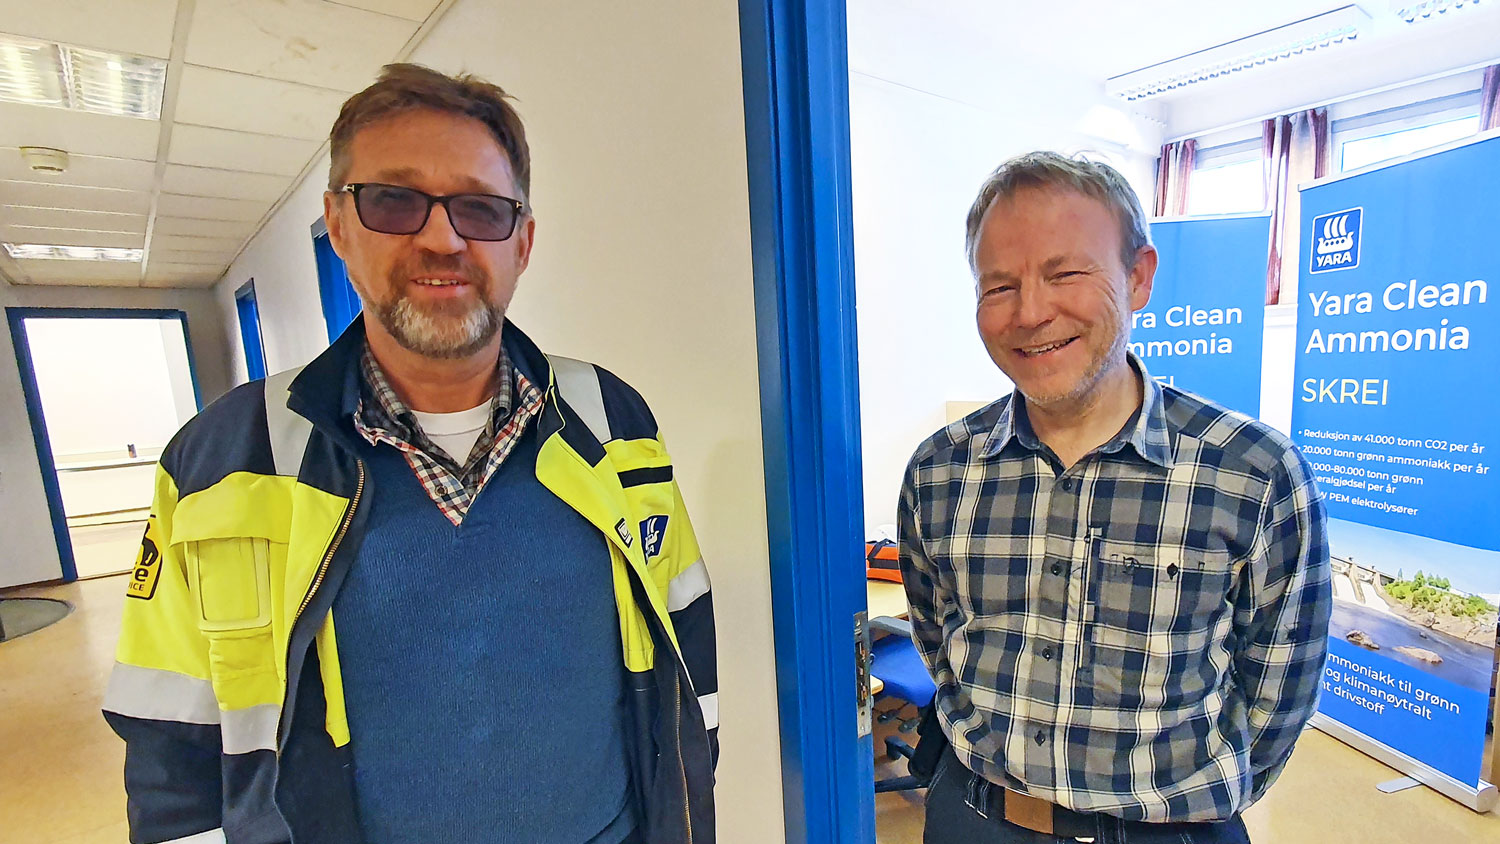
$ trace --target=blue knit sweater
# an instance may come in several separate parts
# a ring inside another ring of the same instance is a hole
[[[367,451],[369,530],[333,607],[351,735],[360,822],[369,844],[430,844],[434,842],[557,844],[616,844],[632,830],[622,705],[624,677],[609,553],[600,533],[535,479],[537,444],[534,424],[474,502],[457,529],[442,516],[397,450],[385,444]]]

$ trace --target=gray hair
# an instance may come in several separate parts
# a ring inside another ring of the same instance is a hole
[[[1151,244],[1145,213],[1135,192],[1123,175],[1106,163],[1066,157],[1055,152],[1039,151],[1018,156],[1005,162],[987,178],[968,214],[966,228],[966,249],[971,270],[978,274],[976,252],[980,226],[985,213],[999,200],[1009,198],[1026,188],[1060,188],[1072,190],[1101,202],[1113,212],[1119,221],[1121,232],[1121,259],[1127,271],[1134,268],[1139,250]]]

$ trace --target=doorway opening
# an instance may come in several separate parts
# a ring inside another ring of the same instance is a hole
[[[151,505],[157,461],[172,435],[201,408],[185,314],[178,310],[30,308],[7,308],[7,313],[65,581],[122,573],[133,566]]]

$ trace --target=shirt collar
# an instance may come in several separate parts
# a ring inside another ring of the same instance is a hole
[[[1133,417],[1109,442],[1096,450],[1102,453],[1115,453],[1129,445],[1145,460],[1165,468],[1171,468],[1173,460],[1170,434],[1166,418],[1162,387],[1148,372],[1145,366],[1133,352],[1127,352],[1127,361],[1142,377],[1142,404]],[[1043,445],[1033,430],[1026,412],[1024,399],[1018,391],[1013,391],[1011,401],[1006,403],[980,454],[981,459],[994,458],[1013,440],[1029,451],[1042,451]]]
[[[366,391],[359,403],[357,414],[371,427],[388,427],[394,425],[410,440],[420,431],[420,426],[410,408],[398,395],[366,344],[360,359],[360,369]],[[515,369],[502,341],[494,370],[489,431],[496,428],[495,421],[508,418],[515,403]]]

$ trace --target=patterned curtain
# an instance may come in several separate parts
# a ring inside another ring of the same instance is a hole
[[[1197,140],[1191,139],[1163,145],[1158,162],[1154,216],[1160,217],[1185,215],[1186,211],[1190,178],[1195,166]]]
[[[1272,215],[1268,258],[1266,303],[1295,302],[1299,266],[1300,238],[1300,198],[1297,188],[1299,184],[1326,176],[1330,170],[1331,150],[1327,109],[1319,108],[1263,120],[1263,154],[1266,194]]]
[[[1485,69],[1481,91],[1480,132],[1500,128],[1500,64],[1490,66]]]

